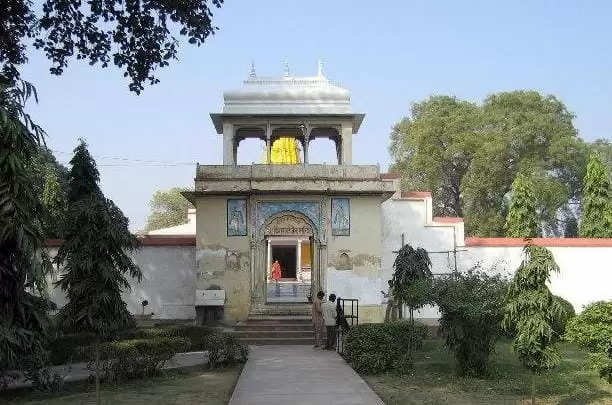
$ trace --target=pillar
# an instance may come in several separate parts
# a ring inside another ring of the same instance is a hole
[[[306,166],[309,162],[309,156],[308,152],[309,150],[309,146],[310,136],[312,128],[308,125],[307,125],[304,131],[304,162],[303,162]]]
[[[267,249],[266,264],[266,268],[265,272],[267,281],[270,277],[270,271],[272,263],[271,250],[271,243],[269,239],[267,241]]]
[[[223,123],[223,165],[235,165],[236,163],[235,157],[234,132],[234,128],[233,124],[229,123]]]
[[[269,122],[266,128],[266,163],[268,164],[272,163],[271,162],[272,136],[272,130],[270,125]]]
[[[352,125],[342,124],[341,129],[340,140],[341,138],[340,147],[340,154],[341,160],[339,160],[339,164],[346,165],[352,165]]]
[[[297,253],[296,274],[296,278],[299,282],[301,279],[301,239],[298,239],[297,244]]]

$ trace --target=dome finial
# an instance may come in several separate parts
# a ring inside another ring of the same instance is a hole
[[[318,60],[318,76],[324,76],[323,71],[324,64],[322,59],[320,57]]]
[[[289,63],[287,59],[285,59],[283,63],[284,69],[284,77],[288,77],[290,76],[290,72]]]
[[[255,64],[254,60],[251,61],[251,66],[249,76],[250,78],[254,78],[256,77]]]

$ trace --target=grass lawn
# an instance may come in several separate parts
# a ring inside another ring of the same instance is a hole
[[[134,404],[191,404],[224,405],[228,403],[240,373],[242,366],[213,370],[205,370],[200,366],[179,370],[167,370],[163,376],[148,379],[136,380],[113,386],[108,384],[102,386],[102,403],[115,405]],[[81,382],[67,384],[63,392],[58,394],[49,394],[37,393],[26,390],[15,392],[10,391],[3,394],[6,399],[0,398],[0,403],[17,404],[43,404],[47,405],[82,404],[95,404],[95,393],[93,384]]]
[[[511,342],[507,341],[500,342],[493,357],[492,374],[489,379],[481,379],[456,377],[454,357],[444,348],[442,339],[425,341],[423,350],[416,354],[415,370],[413,375],[400,377],[392,374],[373,376],[363,376],[370,386],[374,389],[387,405],[402,404],[518,404],[530,402],[531,375],[523,369],[512,351]],[[599,378],[596,372],[587,368],[585,353],[570,344],[562,344],[562,363],[551,373],[537,377],[537,404],[612,404],[612,385]]]

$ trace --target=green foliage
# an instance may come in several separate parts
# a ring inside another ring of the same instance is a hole
[[[345,338],[344,347],[344,355],[346,359],[357,372],[368,374],[376,374],[393,370],[401,374],[412,368],[413,360],[407,352],[411,344],[417,349],[422,348],[423,340],[430,335],[426,326],[418,323],[413,325],[409,322],[401,320],[379,324],[362,324],[350,329]]]
[[[441,314],[440,329],[445,338],[446,346],[454,352],[458,368],[458,374],[462,376],[466,375],[480,377],[488,375],[489,371],[489,358],[495,347],[497,341],[502,333],[501,322],[503,318],[505,298],[508,286],[508,282],[500,276],[489,276],[484,273],[472,270],[466,273],[461,273],[442,279],[436,280],[435,286],[436,296],[436,303]]]
[[[612,341],[612,301],[600,301],[587,305],[583,311],[568,322],[566,326],[566,337],[569,341],[577,344],[592,352],[606,352],[609,348]]]
[[[189,340],[181,337],[155,337],[150,339],[143,339],[123,340],[85,347],[83,350],[89,360],[88,367],[90,371],[95,370],[96,362],[96,350],[99,350],[100,360],[101,380],[111,382],[117,382],[129,379],[158,375],[167,361],[171,359],[176,353],[188,351],[190,344]]]
[[[584,179],[582,218],[579,230],[581,237],[590,237],[607,238],[612,237],[612,197],[611,186],[608,172],[597,154],[592,154],[587,165],[587,173]]]
[[[152,211],[147,220],[146,231],[154,230],[183,224],[187,222],[187,212],[189,208],[193,208],[193,205],[181,195],[182,189],[177,187],[164,191],[156,191],[153,196],[150,205]]]
[[[390,285],[393,296],[397,302],[405,304],[411,308],[411,310],[418,309],[431,302],[431,281],[433,277],[431,270],[431,261],[426,251],[421,248],[414,249],[409,245],[405,245],[400,250],[394,262],[394,271]]]
[[[580,314],[569,320],[566,326],[566,339],[590,351],[590,362],[592,367],[598,370],[601,377],[612,384],[612,301],[600,301],[587,305]]]
[[[570,302],[559,296],[553,294],[553,300],[556,301],[561,308],[561,311],[558,315],[553,321],[552,327],[554,332],[562,337],[565,333],[566,326],[569,320],[575,316],[575,310],[573,306]]]
[[[561,101],[552,96],[545,96],[535,91],[515,91],[492,94],[480,105],[445,96],[434,96],[413,105],[410,116],[402,119],[392,130],[390,152],[394,161],[391,170],[402,174],[402,186],[407,189],[417,190],[430,189],[435,200],[434,215],[453,215],[465,217],[467,234],[478,236],[502,236],[508,207],[506,201],[513,180],[520,171],[528,169],[532,175],[536,199],[537,222],[544,224],[548,233],[559,235],[564,231],[557,214],[572,199],[579,198],[586,165],[587,147],[578,137],[572,122],[573,116]]]
[[[138,240],[128,231],[128,220],[112,202],[104,197],[98,185],[99,175],[94,161],[87,150],[85,143],[81,141],[71,161],[69,200],[69,223],[66,229],[66,237],[55,259],[58,266],[65,265],[60,280],[56,283],[66,293],[68,301],[58,314],[59,325],[67,331],[91,332],[102,338],[110,336],[120,330],[127,329],[134,325],[134,321],[121,297],[121,292],[129,289],[130,285],[126,275],[140,279],[142,274],[130,257],[130,253],[138,247]]]
[[[203,339],[202,351],[203,350],[208,352],[208,361],[210,369],[216,368],[222,365],[233,365],[233,364],[246,362],[248,358],[248,346],[240,343],[236,337],[230,334],[214,332],[205,336]]]
[[[219,29],[212,22],[214,8],[220,8],[224,0],[192,0],[177,2],[151,2],[135,3],[128,6],[119,0],[86,3],[82,4],[71,0],[45,0],[35,8],[40,8],[42,16],[36,16],[32,2],[28,0],[5,0],[2,8],[7,11],[0,14],[0,23],[3,33],[0,37],[0,63],[3,67],[2,74],[11,79],[19,78],[18,67],[27,62],[27,46],[33,42],[35,47],[43,50],[52,63],[51,74],[61,75],[72,57],[86,61],[91,65],[106,67],[113,64],[123,71],[123,76],[130,78],[129,89],[139,94],[146,83],[154,84],[159,81],[154,73],[155,70],[169,65],[170,60],[176,59],[179,43],[176,37],[185,36],[190,44],[199,46]]]
[[[49,323],[47,312],[53,306],[46,298],[46,277],[51,271],[50,261],[42,247],[43,235],[41,218],[44,214],[44,208],[34,192],[34,184],[26,169],[27,165],[34,157],[39,146],[43,141],[44,132],[32,120],[24,110],[25,103],[31,97],[37,97],[34,87],[26,82],[7,82],[0,76],[0,390],[9,379],[8,370],[23,370],[28,358],[39,359],[43,357]],[[29,364],[39,364],[31,360]]]
[[[506,236],[511,237],[524,238],[539,237],[539,228],[536,216],[536,198],[531,179],[523,173],[519,173],[516,177],[512,184],[512,196],[505,226],[506,232]]]
[[[535,373],[540,373],[556,366],[560,361],[556,344],[561,337],[553,329],[554,322],[563,312],[562,306],[553,297],[546,284],[549,279],[551,272],[559,272],[558,267],[551,253],[545,248],[531,245],[527,245],[523,252],[525,258],[517,270],[508,290],[507,300],[503,322],[504,327],[516,331],[513,347],[524,367]]]

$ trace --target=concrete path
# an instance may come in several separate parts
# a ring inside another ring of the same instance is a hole
[[[192,352],[178,353],[164,365],[164,369],[170,369],[188,367],[208,363],[208,352],[196,351],[198,352]],[[51,372],[56,373],[63,377],[65,382],[84,380],[88,378],[90,373],[85,362],[80,362],[67,365],[57,366],[51,367]],[[7,388],[10,389],[28,387],[32,385],[31,382],[19,379],[9,384]]]
[[[306,346],[279,345],[277,346],[251,346],[249,357],[236,386],[229,405],[306,405],[321,404],[344,405],[385,405],[357,373],[334,351],[326,351]]]

